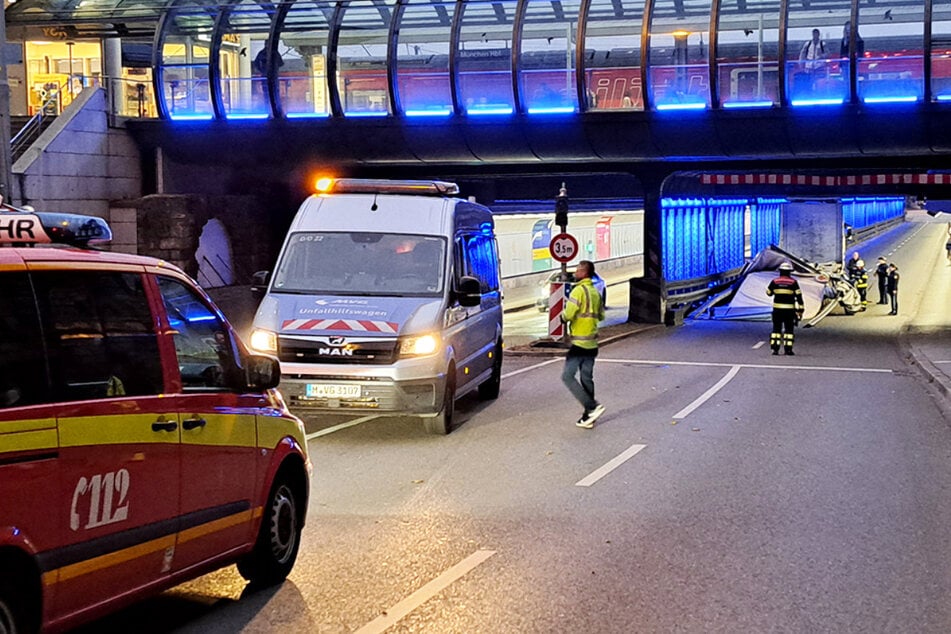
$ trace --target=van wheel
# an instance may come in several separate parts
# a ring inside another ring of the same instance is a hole
[[[499,341],[495,346],[491,377],[478,386],[479,397],[483,400],[493,400],[498,398],[500,391],[503,349]]]
[[[0,578],[0,634],[27,634],[37,631],[37,626],[28,624],[25,612],[28,602],[22,593],[18,591],[12,580]]]
[[[264,587],[281,583],[287,576],[293,567],[298,553],[302,528],[302,511],[300,507],[301,500],[296,491],[291,485],[287,476],[282,474],[277,479],[272,488],[266,505],[263,510],[264,514],[256,543],[252,552],[237,563],[239,573],[253,585]]]
[[[440,435],[447,435],[451,430],[455,407],[455,366],[450,366],[447,377],[443,408],[441,412],[436,416],[423,419],[426,432],[431,434]]]

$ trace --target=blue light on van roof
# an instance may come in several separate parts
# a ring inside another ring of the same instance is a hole
[[[480,230],[483,235],[490,236],[492,235],[492,223],[488,222],[485,222],[480,224]]]

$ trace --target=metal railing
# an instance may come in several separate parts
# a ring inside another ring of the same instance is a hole
[[[57,85],[56,90],[51,92],[39,109],[11,139],[11,161],[16,162],[30,146],[53,118],[58,114],[60,85]]]

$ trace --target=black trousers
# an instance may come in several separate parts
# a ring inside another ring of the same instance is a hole
[[[778,310],[774,309],[772,313],[772,322],[773,326],[770,341],[771,350],[778,351],[782,346],[788,350],[792,350],[794,341],[794,331],[796,319],[796,312],[793,310]]]
[[[879,303],[884,304],[888,303],[888,294],[886,288],[886,279],[883,277],[879,277],[878,285],[879,297]]]

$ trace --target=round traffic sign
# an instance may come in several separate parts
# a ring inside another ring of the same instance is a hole
[[[552,258],[561,263],[567,263],[577,255],[578,251],[578,242],[572,235],[565,233],[561,233],[554,236],[551,240],[549,250]]]

